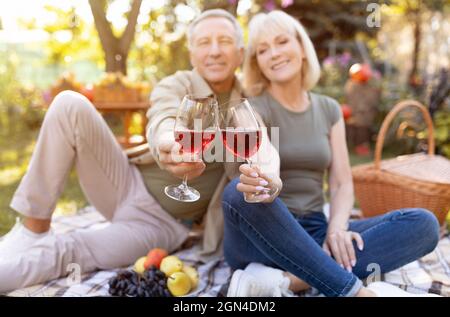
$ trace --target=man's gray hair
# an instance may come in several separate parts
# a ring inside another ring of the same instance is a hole
[[[187,39],[189,48],[193,47],[192,46],[193,30],[194,32],[195,27],[199,22],[208,18],[215,17],[219,17],[228,19],[232,23],[235,30],[235,37],[238,48],[244,48],[244,44],[243,33],[242,29],[237,20],[232,14],[225,10],[221,9],[210,9],[212,10],[207,10],[203,12],[192,21],[188,28],[187,35]]]

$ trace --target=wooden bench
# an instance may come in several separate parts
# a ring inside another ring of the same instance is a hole
[[[133,147],[137,145],[146,144],[145,133],[145,128],[147,123],[146,112],[151,105],[150,102],[93,102],[96,109],[103,113],[113,112],[117,113],[124,113],[124,117],[123,121],[124,125],[124,131],[123,135],[117,137],[119,142],[124,148],[128,148]],[[141,138],[135,141],[131,138],[134,137],[130,134],[129,130],[131,123],[133,113],[140,113],[143,119],[141,123],[142,131]]]

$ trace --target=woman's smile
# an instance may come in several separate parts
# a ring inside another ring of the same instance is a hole
[[[280,69],[287,65],[290,61],[289,60],[286,60],[279,62],[271,66],[271,70],[274,70],[275,71]]]

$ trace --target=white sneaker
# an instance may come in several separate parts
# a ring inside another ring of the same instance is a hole
[[[266,284],[258,280],[250,274],[242,270],[236,270],[233,274],[227,293],[227,297],[274,297],[274,287]]]
[[[229,297],[272,297],[293,296],[293,293],[289,289],[290,280],[283,275],[283,271],[274,268],[268,267],[258,263],[250,263],[244,271],[240,270],[236,270],[233,275],[229,287],[227,295]]]
[[[442,296],[435,294],[430,293],[418,294],[408,292],[401,289],[400,288],[388,283],[384,282],[373,282],[367,286],[367,290],[368,289],[375,293],[377,297],[442,297]]]
[[[7,259],[12,257],[20,253],[25,251],[38,241],[47,236],[52,234],[51,230],[47,232],[38,234],[33,232],[28,229],[17,219],[15,226],[6,234],[0,238],[0,259]]]

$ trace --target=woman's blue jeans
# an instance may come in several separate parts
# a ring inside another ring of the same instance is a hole
[[[349,222],[349,230],[360,234],[364,242],[364,248],[361,252],[354,243],[357,261],[350,274],[322,250],[327,230],[327,221],[323,212],[314,212],[306,216],[295,216],[278,197],[273,203],[247,203],[243,198],[243,194],[237,191],[236,186],[240,179],[235,179],[226,186],[223,196],[223,206],[225,225],[224,250],[225,258],[232,269],[242,269],[252,262],[257,262],[290,272],[327,296],[355,296],[362,286],[361,279],[367,277],[378,268],[379,273],[389,272],[417,259],[433,251],[439,241],[439,225],[435,216],[427,210],[418,208],[410,208],[393,211],[383,215],[367,219]]]

